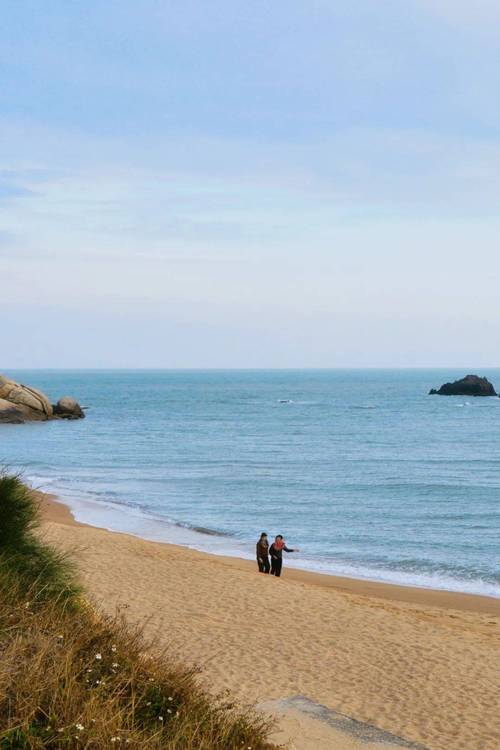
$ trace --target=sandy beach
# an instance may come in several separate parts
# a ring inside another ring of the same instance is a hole
[[[242,702],[272,706],[274,702],[295,696],[305,696],[308,700],[434,750],[497,750],[500,746],[500,715],[497,708],[500,685],[500,599],[366,582],[287,569],[280,580],[258,574],[254,564],[246,560],[218,557],[173,545],[153,542],[76,523],[67,507],[48,496],[40,496],[44,515],[43,534],[58,546],[73,553],[84,583],[97,605],[110,614],[122,607],[131,622],[143,624],[147,635],[173,650],[181,659],[201,666],[206,683],[216,691],[227,689]],[[323,736],[317,726],[301,741],[302,720],[291,712],[283,719],[277,739],[291,741],[290,747],[300,750],[331,748],[384,747],[380,742],[358,744],[329,728]]]

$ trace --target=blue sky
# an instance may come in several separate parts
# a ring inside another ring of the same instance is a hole
[[[0,266],[3,282],[0,309],[4,322],[4,367],[178,367],[497,366],[500,198],[500,5],[492,0],[471,3],[455,0],[259,2],[126,0],[99,2],[4,0],[0,33]]]

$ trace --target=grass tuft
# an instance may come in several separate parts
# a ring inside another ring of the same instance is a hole
[[[39,505],[33,493],[22,481],[18,475],[10,475],[3,473],[0,477],[0,575],[5,579],[11,579],[17,584],[21,583],[32,591],[37,602],[56,598],[69,604],[75,602],[81,589],[76,582],[74,567],[66,555],[62,554],[49,545],[42,542],[36,532],[40,525]]]

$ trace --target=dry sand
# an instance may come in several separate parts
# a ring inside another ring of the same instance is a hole
[[[298,695],[433,750],[500,750],[500,600],[351,580],[286,569],[281,580],[259,574],[249,561],[218,557],[168,544],[156,543],[76,523],[65,506],[43,497],[45,534],[59,546],[72,551],[87,588],[98,605],[110,613],[122,606],[131,622],[145,624],[146,633],[174,650],[182,659],[201,665],[211,689],[228,689],[243,702],[263,704]],[[290,711],[284,719],[280,739],[292,737],[295,750],[342,750],[372,747]]]

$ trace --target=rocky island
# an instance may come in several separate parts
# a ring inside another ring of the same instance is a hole
[[[34,388],[16,382],[0,374],[0,423],[22,424],[28,421],[46,421],[56,419],[66,419],[73,420],[85,417],[83,409],[74,398],[65,396],[53,406],[44,393]]]
[[[485,377],[481,377],[477,375],[470,374],[459,380],[443,384],[438,390],[432,388],[429,392],[429,395],[449,395],[472,396],[474,397],[479,396],[485,397],[490,396],[497,396],[494,386]]]

